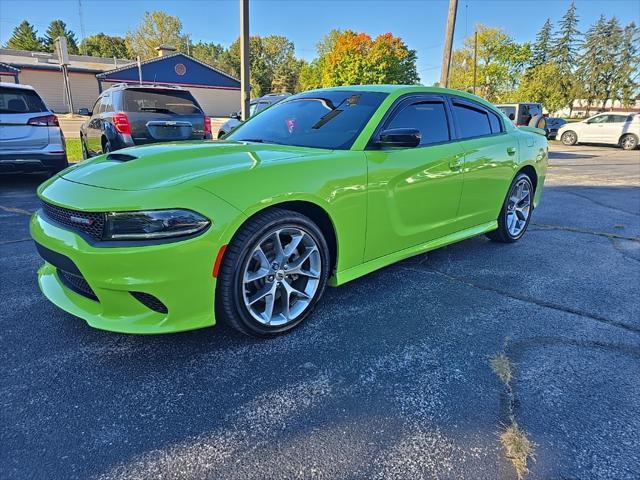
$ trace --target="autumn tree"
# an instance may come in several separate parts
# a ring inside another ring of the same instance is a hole
[[[531,58],[531,49],[528,43],[518,44],[502,29],[478,25],[477,30],[478,35],[477,80],[477,93],[491,101],[495,102],[512,100],[523,73]],[[465,39],[463,47],[454,51],[452,58],[451,74],[449,84],[451,88],[469,91],[473,89],[474,36],[470,36]]]
[[[161,11],[153,11],[151,12],[145,12],[141,22],[136,29],[127,33],[126,40],[126,44],[130,52],[135,56],[139,56],[143,59],[153,58],[157,55],[156,48],[163,44],[172,46],[182,52],[186,52],[187,42],[187,38],[182,32],[182,23],[178,17],[170,15]]]
[[[37,32],[33,26],[25,20],[16,27],[14,29],[11,36],[6,44],[6,48],[13,49],[35,51],[44,51],[45,47],[41,40],[37,36]]]
[[[127,48],[125,39],[118,36],[110,36],[103,33],[99,33],[87,37],[81,42],[79,50],[83,54],[92,56],[105,57],[128,58],[132,56]]]
[[[68,29],[65,21],[59,20],[54,20],[50,23],[42,40],[47,51],[51,52],[55,52],[55,40],[59,37],[66,37],[68,53],[73,54],[78,54],[78,45],[75,33]]]

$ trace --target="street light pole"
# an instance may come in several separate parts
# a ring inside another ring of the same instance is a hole
[[[451,57],[455,25],[458,0],[450,0],[449,5],[445,37],[445,44],[441,71],[440,86],[444,87],[448,87],[449,81],[449,72],[451,61]]]
[[[240,55],[241,73],[241,116],[242,122],[248,118],[250,103],[250,99],[249,95],[250,85],[249,56],[249,0],[240,0]]]

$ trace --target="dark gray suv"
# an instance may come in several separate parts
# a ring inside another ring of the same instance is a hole
[[[191,93],[178,87],[118,84],[104,91],[98,98],[91,112],[83,108],[77,112],[91,117],[82,125],[80,134],[84,158],[132,146],[160,142],[211,139],[211,123]]]

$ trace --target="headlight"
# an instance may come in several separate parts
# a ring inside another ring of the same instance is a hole
[[[163,239],[191,235],[204,230],[210,225],[210,221],[201,215],[190,210],[173,209],[169,210],[157,210],[122,212],[110,212],[106,214],[105,240],[126,240]]]

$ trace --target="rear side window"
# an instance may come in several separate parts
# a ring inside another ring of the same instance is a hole
[[[406,107],[393,117],[386,128],[415,128],[419,130],[422,137],[420,145],[425,145],[449,141],[450,139],[450,133],[444,103],[440,102],[419,102]]]
[[[124,91],[124,110],[128,112],[151,112],[182,115],[189,115],[202,114],[202,110],[200,109],[192,95],[187,91],[144,90],[142,89],[130,89]]]
[[[493,112],[489,111],[488,113],[489,115],[489,119],[492,133],[499,133],[503,131],[502,123],[498,115]]]
[[[37,93],[31,90],[0,87],[0,113],[7,114],[14,113],[18,114],[23,113],[34,113],[47,111],[47,109],[43,102],[37,94]]]
[[[481,108],[475,108],[467,105],[453,102],[453,114],[462,138],[470,138],[488,135],[492,135],[492,130],[488,112]]]

